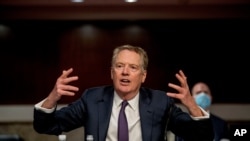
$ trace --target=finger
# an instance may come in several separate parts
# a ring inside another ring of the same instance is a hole
[[[74,76],[70,77],[67,78],[63,79],[62,78],[62,83],[65,84],[67,84],[74,81],[78,80],[78,76]]]
[[[179,94],[175,93],[168,92],[167,95],[168,96],[174,98],[180,99],[181,98]]]
[[[71,85],[61,85],[57,88],[59,89],[67,91],[75,91],[75,92],[79,91],[79,88]]]
[[[186,77],[183,71],[181,69],[179,72],[182,77],[182,78],[186,78]]]
[[[178,79],[181,84],[181,86],[186,87],[187,85],[187,81],[186,80],[187,78],[181,70],[180,69],[179,73],[176,74],[176,78]]]
[[[59,89],[58,92],[60,95],[73,96],[75,95],[75,93],[70,91],[67,91]]]
[[[168,83],[168,86],[178,91],[182,90],[181,89],[181,87],[172,83]]]
[[[59,77],[63,78],[67,78],[69,74],[73,72],[73,68],[71,68],[67,70],[63,70],[62,75]]]

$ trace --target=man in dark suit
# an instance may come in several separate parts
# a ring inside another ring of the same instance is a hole
[[[214,141],[220,141],[223,139],[224,141],[229,140],[230,137],[229,132],[229,128],[228,124],[225,120],[220,117],[216,115],[211,113],[209,110],[210,107],[212,103],[212,99],[213,99],[211,91],[208,85],[204,82],[198,82],[194,84],[191,91],[194,98],[196,102],[200,107],[204,109],[208,112],[210,112],[210,117],[211,120],[213,125],[214,133]],[[182,141],[184,140],[177,136],[176,139],[176,141]]]
[[[190,93],[185,74],[181,70],[176,74],[176,78],[180,81],[180,86],[170,83],[167,85],[176,90],[176,93],[167,92],[142,87],[141,84],[145,81],[147,73],[148,58],[147,54],[142,48],[129,45],[124,45],[114,49],[113,53],[111,71],[111,78],[113,81],[113,86],[106,86],[96,87],[85,90],[81,98],[65,107],[59,110],[56,110],[57,101],[63,96],[73,96],[79,88],[68,84],[78,79],[78,76],[69,76],[73,70],[72,68],[64,71],[57,81],[53,89],[47,98],[36,104],[34,110],[34,128],[38,133],[58,135],[64,132],[70,131],[79,127],[84,127],[85,136],[91,135],[97,141],[117,141],[119,134],[118,126],[119,112],[121,108],[121,103],[129,102],[125,109],[127,128],[123,133],[128,132],[128,137],[121,137],[133,141],[163,141],[166,137],[166,131],[170,130],[176,134],[190,141],[212,141],[213,137],[213,131],[211,122],[208,113],[198,106],[195,102]],[[188,108],[189,114],[183,111],[175,105],[173,98],[177,98]]]

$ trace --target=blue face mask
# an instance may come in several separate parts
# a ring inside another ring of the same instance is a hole
[[[211,99],[206,93],[202,92],[198,94],[195,96],[195,101],[197,105],[204,109],[207,109],[211,104]]]

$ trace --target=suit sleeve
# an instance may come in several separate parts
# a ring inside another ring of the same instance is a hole
[[[210,117],[209,118],[199,119],[200,120],[195,120],[187,113],[182,111],[179,107],[175,106],[173,102],[170,102],[171,109],[169,123],[169,128],[175,135],[180,137],[184,139],[186,141],[212,141],[214,137],[213,128],[212,123]]]
[[[85,112],[84,108],[83,95],[80,99],[72,103],[66,107],[62,108],[59,110],[55,110],[55,111],[51,113],[47,113],[43,111],[36,108],[34,108],[33,121],[33,128],[39,133],[45,134],[58,135],[62,133],[62,132],[66,132],[77,128],[84,125]]]

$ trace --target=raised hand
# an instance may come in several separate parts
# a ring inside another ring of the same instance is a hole
[[[79,89],[80,88],[70,85],[69,84],[69,83],[74,81],[78,80],[78,76],[68,76],[73,72],[73,68],[69,68],[71,69],[65,70],[63,71],[60,77],[59,76],[54,87],[49,95],[44,102],[42,106],[42,107],[47,108],[51,108],[55,106],[58,100],[60,100],[62,96],[74,96],[75,94]]]
[[[181,85],[172,84],[174,83],[169,83],[168,86],[176,90],[177,92],[178,93],[168,92],[167,91],[167,95],[170,97],[176,98],[180,100],[184,106],[188,109],[192,116],[202,116],[202,113],[200,109],[195,102],[195,101],[190,92],[189,87],[187,82],[187,78],[181,69],[175,76],[179,80],[180,84]]]

